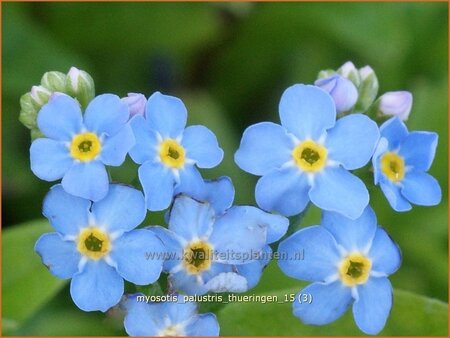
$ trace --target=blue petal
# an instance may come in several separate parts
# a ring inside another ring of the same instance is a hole
[[[403,186],[401,190],[402,195],[411,202],[418,205],[431,206],[439,204],[441,200],[442,196],[441,189],[438,182],[435,178],[428,174],[422,172],[412,171],[407,173],[405,177],[402,182]]]
[[[219,274],[213,278],[206,282],[205,286],[209,292],[213,292],[217,293],[222,292],[244,292],[248,290],[248,286],[246,278],[242,276],[235,272],[225,272]]]
[[[243,264],[248,263],[254,253],[261,252],[266,243],[267,229],[267,224],[263,224],[259,218],[258,220],[259,215],[255,216],[254,212],[249,212],[249,207],[234,206],[228,210],[225,214],[216,220],[213,231],[210,237],[210,241],[213,245],[215,250],[218,254],[218,260],[223,263],[232,264]]]
[[[66,145],[62,142],[44,138],[34,140],[30,148],[30,155],[31,169],[35,175],[41,179],[48,181],[54,181],[62,178],[72,165],[74,161],[70,155]]]
[[[215,218],[215,214],[213,208],[207,203],[201,203],[185,195],[181,195],[175,199],[170,214],[169,225],[169,229],[184,239],[189,241],[195,238],[208,238],[212,230],[212,228]]]
[[[128,105],[117,96],[112,94],[104,94],[98,96],[91,101],[86,109],[84,116],[84,121],[87,128],[91,131],[98,133],[98,134],[105,133],[110,136],[112,136],[119,132],[121,128],[125,125],[129,118],[129,112]]]
[[[161,135],[163,139],[168,137],[173,138],[177,138],[181,135],[186,124],[187,116],[187,111],[183,102],[178,98],[172,96],[164,95],[159,92],[155,92],[147,101],[145,115],[151,127]]]
[[[66,95],[60,95],[49,101],[50,102],[43,106],[39,112],[37,118],[37,123],[39,128],[43,134],[52,139],[70,141],[73,136],[81,131],[82,127],[82,118],[80,106],[74,99]]]
[[[279,257],[278,264],[281,270],[287,275],[294,278],[310,281],[324,281],[337,272],[336,264],[340,261],[340,256],[335,239],[324,227],[316,226],[311,226],[298,231],[280,243],[278,249]]]
[[[266,245],[262,253],[263,255],[261,259],[258,259],[252,262],[247,264],[243,264],[235,266],[236,269],[239,274],[246,278],[247,284],[248,289],[255,287],[258,283],[262,275],[262,272],[269,262],[272,255],[272,251],[269,245]]]
[[[182,240],[178,235],[169,230],[159,226],[154,226],[146,228],[155,234],[162,242],[164,244],[167,255],[164,262],[163,267],[165,272],[169,272],[175,267],[182,263],[182,257],[183,253]]]
[[[380,227],[377,230],[374,238],[368,256],[372,261],[372,270],[378,272],[385,273],[383,274],[389,275],[393,273],[400,267],[402,258],[400,249],[396,243],[392,240],[385,230]]]
[[[135,139],[130,125],[126,124],[118,133],[111,137],[106,137],[103,143],[102,147],[101,156],[101,160],[104,164],[114,166],[120,166],[125,160],[126,155],[130,149],[135,145]]]
[[[152,211],[159,211],[168,208],[172,200],[174,189],[174,184],[175,184],[172,172],[159,163],[146,162],[138,169],[139,178],[144,191],[147,208]]]
[[[281,123],[285,128],[301,140],[310,139],[316,140],[324,133],[326,129],[330,128],[335,124],[336,118],[336,110],[334,101],[328,93],[318,87],[309,85],[296,84],[286,89],[281,98],[279,108]]]
[[[392,288],[388,278],[370,278],[365,284],[357,286],[359,298],[353,305],[353,313],[356,324],[364,333],[374,335],[379,333],[384,327],[392,306]]]
[[[342,285],[341,281],[337,281],[330,284],[314,283],[301,290],[296,296],[296,298],[293,304],[293,311],[294,315],[300,318],[305,324],[320,325],[328,324],[336,320],[344,314],[352,302],[351,289]],[[309,297],[310,294],[311,299],[311,303],[304,301],[303,297]]]
[[[197,303],[188,301],[184,302],[184,298],[180,294],[177,302],[167,302],[161,303],[160,314],[163,314],[162,318],[166,317],[171,321],[169,322],[173,324],[177,324],[185,322],[195,316],[197,311]]]
[[[203,197],[204,192],[206,188],[204,181],[198,169],[193,165],[189,164],[178,170],[179,176],[179,182],[175,185],[174,194],[184,193],[199,200],[206,201]]]
[[[337,213],[324,211],[322,215],[322,224],[335,238],[338,244],[342,245],[348,252],[357,251],[364,251],[368,250],[377,230],[377,221],[376,216],[372,208],[369,205],[363,212],[361,216],[354,220],[349,219]]]
[[[218,165],[223,160],[223,150],[219,147],[217,139],[214,133],[206,127],[199,125],[194,125],[186,128],[183,133],[182,144],[186,151],[186,157],[195,160],[198,167],[203,168],[212,168]]]
[[[393,117],[384,123],[380,127],[380,132],[381,136],[387,139],[389,143],[389,150],[396,150],[408,135],[408,131],[405,124],[397,117]]]
[[[205,190],[203,199],[209,202],[214,209],[217,215],[221,215],[228,209],[232,206],[235,194],[235,190],[232,182],[230,178],[225,176],[222,176],[215,180],[205,180]]]
[[[113,251],[109,254],[113,260],[117,265],[117,272],[126,280],[138,285],[147,285],[156,281],[159,277],[162,270],[163,261],[165,249],[161,241],[153,232],[146,230],[139,229],[124,234],[114,242]]]
[[[134,229],[143,221],[146,215],[146,208],[143,194],[138,190],[128,186],[117,184],[109,184],[109,191],[106,197],[100,201],[93,203],[92,211],[97,225],[104,226],[110,233],[118,231],[120,233]]]
[[[361,215],[364,209],[368,205],[369,199],[369,194],[364,184],[359,178],[340,167],[330,168],[325,168],[322,173],[316,174],[314,184],[309,193],[309,197],[314,204],[320,208],[329,211],[335,211],[351,219],[356,219]]]
[[[92,203],[88,200],[73,196],[64,191],[63,187],[59,184],[52,187],[45,197],[43,204],[43,215],[48,218],[51,224],[55,230],[64,235],[69,235],[73,236],[78,235],[80,230],[89,224],[89,211]]]
[[[237,165],[244,171],[257,175],[265,175],[272,169],[281,167],[285,163],[292,159],[292,151],[294,147],[293,141],[288,135],[286,129],[280,125],[269,122],[262,122],[249,127],[244,131],[239,148],[235,154],[234,158]]]
[[[198,315],[194,321],[189,322],[185,329],[186,336],[219,336],[219,332],[220,330],[218,322],[216,316],[212,313]]]
[[[212,279],[222,273],[232,272],[235,271],[234,266],[233,265],[220,263],[213,260],[211,265],[208,270],[204,270],[201,274],[201,277],[205,283],[209,282]]]
[[[95,201],[97,201],[105,197],[108,191],[109,179],[104,164],[98,161],[84,162],[75,163],[68,171],[62,179],[62,185],[65,191],[72,195]]]
[[[255,190],[255,196],[258,206],[263,209],[269,211],[275,211],[287,216],[292,216],[302,212],[305,208],[309,201],[308,192],[310,188],[306,175],[301,173],[296,167],[287,167],[282,169],[275,169],[258,180]]]
[[[368,163],[374,152],[380,135],[377,124],[365,115],[359,114],[353,114],[342,118],[337,121],[335,126],[328,132],[325,145],[328,150],[328,155],[330,159],[340,162],[346,169],[351,170],[359,168]]]
[[[154,131],[150,127],[147,121],[141,116],[136,116],[131,119],[130,124],[132,128],[135,138],[136,144],[130,149],[130,156],[135,163],[141,164],[149,160],[152,161],[156,158],[157,154],[157,150],[158,140]]]
[[[402,144],[400,149],[399,154],[404,157],[405,163],[408,166],[412,166],[415,170],[424,171],[428,171],[432,164],[435,154],[438,141],[438,134],[431,132],[411,132],[406,138]]]
[[[118,303],[123,295],[124,287],[124,282],[115,269],[105,263],[104,260],[94,261],[89,259],[82,272],[75,274],[71,282],[70,291],[72,298],[76,305],[83,311],[100,311],[105,312],[110,308]]]
[[[76,244],[72,241],[63,241],[61,237],[58,233],[46,233],[41,236],[36,243],[34,250],[41,256],[42,262],[51,272],[54,275],[60,278],[65,279],[71,278],[78,270],[78,264],[81,258],[79,253],[76,248]]]
[[[411,210],[412,206],[402,195],[400,191],[400,187],[392,183],[387,180],[380,181],[380,187],[387,199],[391,206],[395,211],[402,212]]]
[[[384,175],[381,170],[381,165],[380,161],[381,155],[388,151],[388,140],[385,138],[380,138],[377,146],[375,150],[374,154],[372,158],[372,162],[374,173],[374,184],[377,185],[380,181],[384,179]]]
[[[161,315],[161,309],[162,305],[159,303],[149,303],[138,301],[136,300],[136,296],[143,294],[138,294],[134,295],[128,296],[125,302],[126,311],[126,315],[124,319],[124,326],[128,335],[133,336],[156,336],[160,330],[164,328],[163,318]]]
[[[187,294],[192,295],[202,295],[208,292],[208,290],[205,285],[201,279],[197,278],[199,276],[186,273],[184,270],[182,270],[174,274],[169,274],[169,279],[172,284],[174,289],[182,291]]]

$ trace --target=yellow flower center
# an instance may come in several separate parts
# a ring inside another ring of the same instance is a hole
[[[176,141],[172,139],[166,139],[160,144],[159,151],[160,158],[163,163],[168,166],[174,168],[180,168],[184,166],[185,162],[185,149]]]
[[[403,158],[397,154],[392,152],[387,152],[382,156],[381,161],[381,170],[386,177],[390,180],[394,182],[400,181],[404,178],[405,172],[405,167]]]
[[[198,274],[210,268],[213,256],[213,247],[208,243],[201,240],[189,243],[184,249],[183,256],[183,264],[188,273],[193,274]]]
[[[98,228],[92,227],[82,229],[78,237],[77,250],[82,254],[94,260],[98,260],[106,255],[110,251],[111,247],[111,242],[108,234]]]
[[[92,160],[100,153],[101,149],[101,143],[99,139],[95,133],[87,132],[85,133],[78,134],[73,137],[71,142],[70,149],[70,153],[72,157],[80,161],[87,162]]]
[[[372,262],[368,258],[363,255],[359,253],[353,253],[343,259],[341,263],[339,268],[339,272],[340,278],[343,284],[347,286],[353,286],[357,284],[363,284],[367,281],[372,266]]]
[[[306,140],[295,147],[292,152],[292,156],[297,166],[304,171],[309,172],[316,172],[321,170],[325,165],[327,157],[327,149],[321,145],[315,142],[310,140]]]

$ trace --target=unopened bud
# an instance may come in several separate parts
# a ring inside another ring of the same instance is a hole
[[[146,103],[147,101],[146,97],[142,94],[138,93],[128,93],[127,97],[122,98],[123,103],[124,102],[128,105],[130,114],[130,118],[136,115],[139,115],[144,116]]]
[[[349,80],[340,75],[336,74],[327,78],[315,80],[315,85],[321,88],[330,94],[335,102],[337,114],[338,113],[346,112],[351,110],[355,104],[358,98],[358,92],[354,84]]]
[[[353,82],[353,83],[357,89],[359,87],[361,82],[360,75],[354,64],[350,61],[349,61],[345,63],[337,70],[337,73],[348,79]]]
[[[95,87],[94,82],[91,76],[86,72],[75,67],[71,67],[67,75],[66,84],[66,90],[67,94],[77,99],[83,108],[86,108],[88,104],[95,96]]]
[[[66,76],[64,73],[56,71],[49,71],[51,72],[46,72],[43,76],[41,80],[41,85],[47,89],[52,92],[65,92],[66,88]]]
[[[375,106],[378,108],[378,116],[387,117],[397,116],[399,118],[403,121],[407,120],[409,116],[412,107],[413,97],[411,93],[407,91],[394,91],[392,92],[387,92],[380,97],[377,101]]]

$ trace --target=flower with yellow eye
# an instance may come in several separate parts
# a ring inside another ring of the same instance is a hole
[[[407,211],[412,208],[411,203],[419,205],[428,206],[436,205],[440,203],[442,195],[441,189],[437,180],[427,173],[431,166],[435,155],[438,139],[438,135],[433,132],[417,131],[409,132],[403,122],[398,117],[394,117],[384,123],[380,128],[381,138],[374,155],[372,161],[374,168],[374,176],[375,184],[379,184],[383,192],[393,209],[399,212]]]
[[[44,201],[43,212],[57,232],[43,234],[36,243],[35,249],[52,274],[63,279],[72,279],[70,290],[72,298],[77,306],[84,311],[106,311],[120,301],[124,291],[124,279],[138,285],[147,285],[154,282],[159,278],[162,268],[162,258],[157,255],[162,255],[165,249],[160,240],[149,230],[135,229],[144,219],[146,214],[144,197],[141,192],[133,188],[117,184],[111,184],[107,196],[99,202],[93,202],[69,194],[59,185],[53,186]],[[147,259],[149,251],[156,253],[155,259]]]
[[[262,176],[258,181],[255,191],[256,201],[262,209],[278,212],[286,216],[296,215],[304,210],[309,201],[324,210],[337,212],[352,219],[358,218],[368,204],[369,194],[363,182],[348,171],[360,168],[370,160],[379,138],[379,132],[376,123],[366,116],[359,114],[352,114],[336,120],[336,106],[330,95],[319,87],[298,84],[288,88],[281,97],[279,108],[281,125],[268,122],[259,123],[251,126],[244,131],[240,146],[235,155],[235,161],[241,169],[255,175]]]
[[[215,135],[206,127],[198,125],[185,127],[187,119],[187,111],[182,101],[175,97],[166,95],[156,92],[148,99],[145,109],[145,116],[136,116],[131,122],[136,141],[136,145],[130,151],[131,158],[140,165],[138,173],[145,195],[148,209],[154,211],[166,209],[170,205],[175,189],[181,185],[191,185],[202,184],[202,179],[196,167],[203,168],[212,168],[219,164],[223,157],[223,151],[219,146]]]
[[[73,195],[95,201],[102,199],[108,193],[109,180],[105,165],[119,166],[124,162],[126,155],[135,142],[132,130],[128,123],[129,116],[128,105],[115,95],[105,94],[96,97],[89,103],[83,117],[78,101],[64,94],[60,94],[51,99],[38,113],[37,122],[39,129],[46,137],[35,139],[30,148],[31,169],[35,175],[44,180],[51,181],[62,179],[62,186],[65,191]]]
[[[322,218],[322,226],[311,226],[298,231],[280,243],[278,251],[281,258],[277,264],[286,275],[298,279],[313,282],[298,293],[293,304],[293,313],[306,324],[323,325],[330,323],[341,317],[353,303],[353,313],[356,324],[365,334],[376,334],[383,329],[392,306],[392,287],[387,277],[398,269],[401,263],[401,256],[400,249],[391,239],[384,229],[377,225],[376,216],[371,208],[367,207],[358,219],[352,220],[333,212],[324,212]],[[302,295],[308,295],[310,302],[302,301]]]

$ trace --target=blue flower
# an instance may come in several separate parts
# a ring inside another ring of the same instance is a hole
[[[239,149],[235,155],[235,161],[240,168],[252,174],[262,176],[258,181],[255,192],[257,204],[264,210],[275,211],[287,216],[291,216],[302,212],[310,201],[321,209],[338,212],[352,219],[358,218],[368,204],[369,194],[363,182],[347,171],[362,167],[371,159],[379,137],[378,126],[366,116],[359,114],[348,115],[336,121],[335,105],[331,97],[324,91],[317,87],[298,84],[288,88],[283,94],[279,106],[281,126],[270,122],[262,122],[249,127],[244,132]]]
[[[127,312],[124,321],[125,331],[131,336],[219,336],[219,327],[217,319],[213,313],[197,314],[197,306],[195,302],[183,302],[180,297],[178,301],[152,302],[147,303],[143,294],[135,294],[133,295],[128,295],[124,302],[123,306]]]
[[[76,100],[66,95],[59,95],[55,97],[40,110],[37,119],[38,127],[46,137],[37,139],[32,143],[30,150],[31,169],[36,176],[47,181],[54,181],[62,178],[62,187],[70,194],[95,201],[102,199],[108,193],[109,180],[105,165],[120,166],[124,161],[127,153],[135,143],[132,130],[128,123],[129,115],[127,104],[121,101],[119,97],[111,94],[103,94],[90,101],[83,118],[80,106]]]
[[[391,240],[389,236],[377,223],[376,216],[371,208],[367,207],[359,219],[351,220],[333,212],[324,212],[322,218],[322,226],[313,226],[302,229],[280,243],[279,248],[280,259],[278,263],[282,271],[289,276],[294,278],[314,282],[298,293],[293,304],[293,313],[306,324],[321,325],[330,323],[342,316],[349,306],[353,303],[353,313],[356,324],[365,334],[377,334],[384,327],[392,305],[392,287],[387,277],[398,269],[401,263],[401,254],[397,245]],[[302,300],[303,294],[311,299],[310,303]]]
[[[223,214],[217,215],[211,203],[197,201],[185,195],[180,195],[175,200],[169,215],[169,228],[155,227],[150,228],[164,243],[168,252],[167,259],[164,264],[164,271],[169,273],[169,279],[175,289],[190,294],[203,294],[210,291],[215,292],[243,292],[254,285],[261,273],[261,263],[257,261],[266,250],[266,244],[279,239],[287,231],[288,221],[284,216],[268,214],[254,207],[246,206],[237,206],[227,209]],[[247,274],[252,274],[244,269],[242,273],[237,271],[236,266],[249,265],[254,263],[258,265],[252,268],[255,275],[247,281]]]
[[[145,118],[137,115],[131,122],[136,139],[136,144],[130,152],[131,157],[136,163],[141,164],[139,168],[139,178],[145,194],[147,209],[154,211],[166,209],[171,203],[176,186],[188,181],[192,184],[203,181],[196,166],[200,168],[211,168],[219,164],[223,157],[223,151],[219,147],[215,136],[207,127],[196,125],[185,128],[187,117],[187,111],[182,101],[176,97],[168,96],[156,92],[148,100],[145,109]]]
[[[124,291],[124,279],[139,285],[146,285],[154,282],[158,279],[162,269],[162,258],[149,260],[148,252],[156,252],[162,254],[165,249],[160,240],[149,230],[132,230],[144,220],[146,213],[144,197],[140,191],[126,186],[112,184],[106,197],[97,203],[70,195],[64,191],[61,185],[53,186],[44,201],[43,212],[57,232],[43,234],[36,243],[35,249],[52,274],[63,279],[72,278],[70,289],[72,298],[77,306],[84,311],[92,311],[99,310],[104,312],[119,302]]]
[[[380,128],[381,138],[374,155],[372,161],[374,168],[374,178],[375,184],[379,184],[383,192],[393,209],[400,212],[409,210],[412,208],[410,203],[426,206],[430,206],[439,204],[442,196],[441,189],[437,180],[425,172],[430,169],[434,158],[439,136],[436,133],[420,131],[409,132],[403,122],[398,117],[394,117],[384,123]]]

